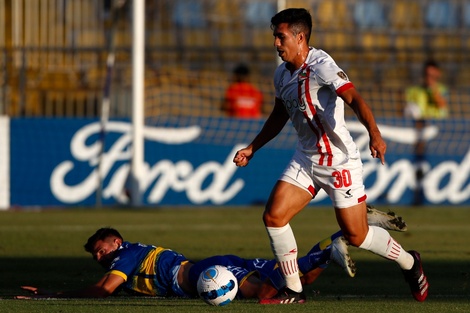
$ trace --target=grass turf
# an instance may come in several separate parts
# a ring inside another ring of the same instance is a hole
[[[470,261],[469,234],[470,209],[449,207],[427,208],[396,208],[395,212],[403,216],[408,225],[408,232],[391,234],[406,249],[415,249],[421,253],[426,273],[430,282],[430,295],[424,304],[414,301],[397,265],[364,251],[350,247],[350,252],[358,267],[356,278],[350,278],[333,264],[311,285],[306,288],[308,301],[305,305],[283,306],[260,306],[253,300],[236,301],[227,307],[219,308],[211,307],[196,299],[178,299],[132,298],[124,294],[105,299],[55,300],[12,300],[13,295],[26,295],[18,286],[30,285],[53,290],[67,290],[79,288],[98,280],[103,273],[101,269],[82,248],[86,240],[98,227],[109,226],[117,228],[126,240],[158,245],[175,250],[194,260],[217,254],[236,254],[246,258],[257,257],[272,258],[268,240],[261,220],[262,207],[236,208],[176,208],[138,209],[123,209],[74,209],[31,211],[8,211],[0,213],[0,267],[1,271],[0,290],[0,312],[102,312],[111,310],[115,312],[203,312],[212,311],[237,312],[387,312],[470,312]],[[297,238],[300,254],[306,253],[312,245],[336,231],[337,227],[332,209],[310,207],[299,214],[291,223]]]

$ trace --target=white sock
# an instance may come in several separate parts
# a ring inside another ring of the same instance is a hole
[[[292,290],[300,293],[303,290],[299,276],[297,258],[298,253],[296,241],[292,230],[289,223],[282,227],[266,227],[271,243],[272,250],[278,262],[286,282],[286,286]]]
[[[375,226],[369,226],[369,231],[364,241],[359,247],[372,252],[387,259],[396,261],[401,268],[407,270],[413,266],[414,260],[412,256],[402,248],[400,244],[393,239],[387,231],[379,227]]]

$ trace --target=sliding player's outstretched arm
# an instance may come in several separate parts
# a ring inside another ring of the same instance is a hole
[[[89,286],[83,289],[71,291],[65,291],[53,292],[31,286],[21,286],[22,289],[32,293],[27,296],[15,296],[15,299],[24,299],[47,298],[104,298],[111,295],[124,281],[122,277],[112,274],[107,274],[100,279],[96,284]]]

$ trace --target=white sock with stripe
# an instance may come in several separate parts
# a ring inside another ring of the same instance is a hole
[[[298,254],[296,241],[292,230],[289,223],[282,227],[266,227],[271,243],[272,250],[279,264],[281,271],[284,275],[287,287],[296,292],[302,292],[302,287],[298,271],[297,256]]]
[[[408,270],[413,266],[414,260],[412,256],[402,248],[400,244],[393,239],[388,232],[382,228],[374,226],[369,226],[369,231],[363,243],[358,247],[372,252],[387,259],[396,261],[402,269]]]

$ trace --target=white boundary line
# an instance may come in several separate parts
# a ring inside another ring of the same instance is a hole
[[[0,116],[0,210],[7,210],[10,206],[10,170],[9,166],[10,162],[10,122],[9,117],[5,116]]]

